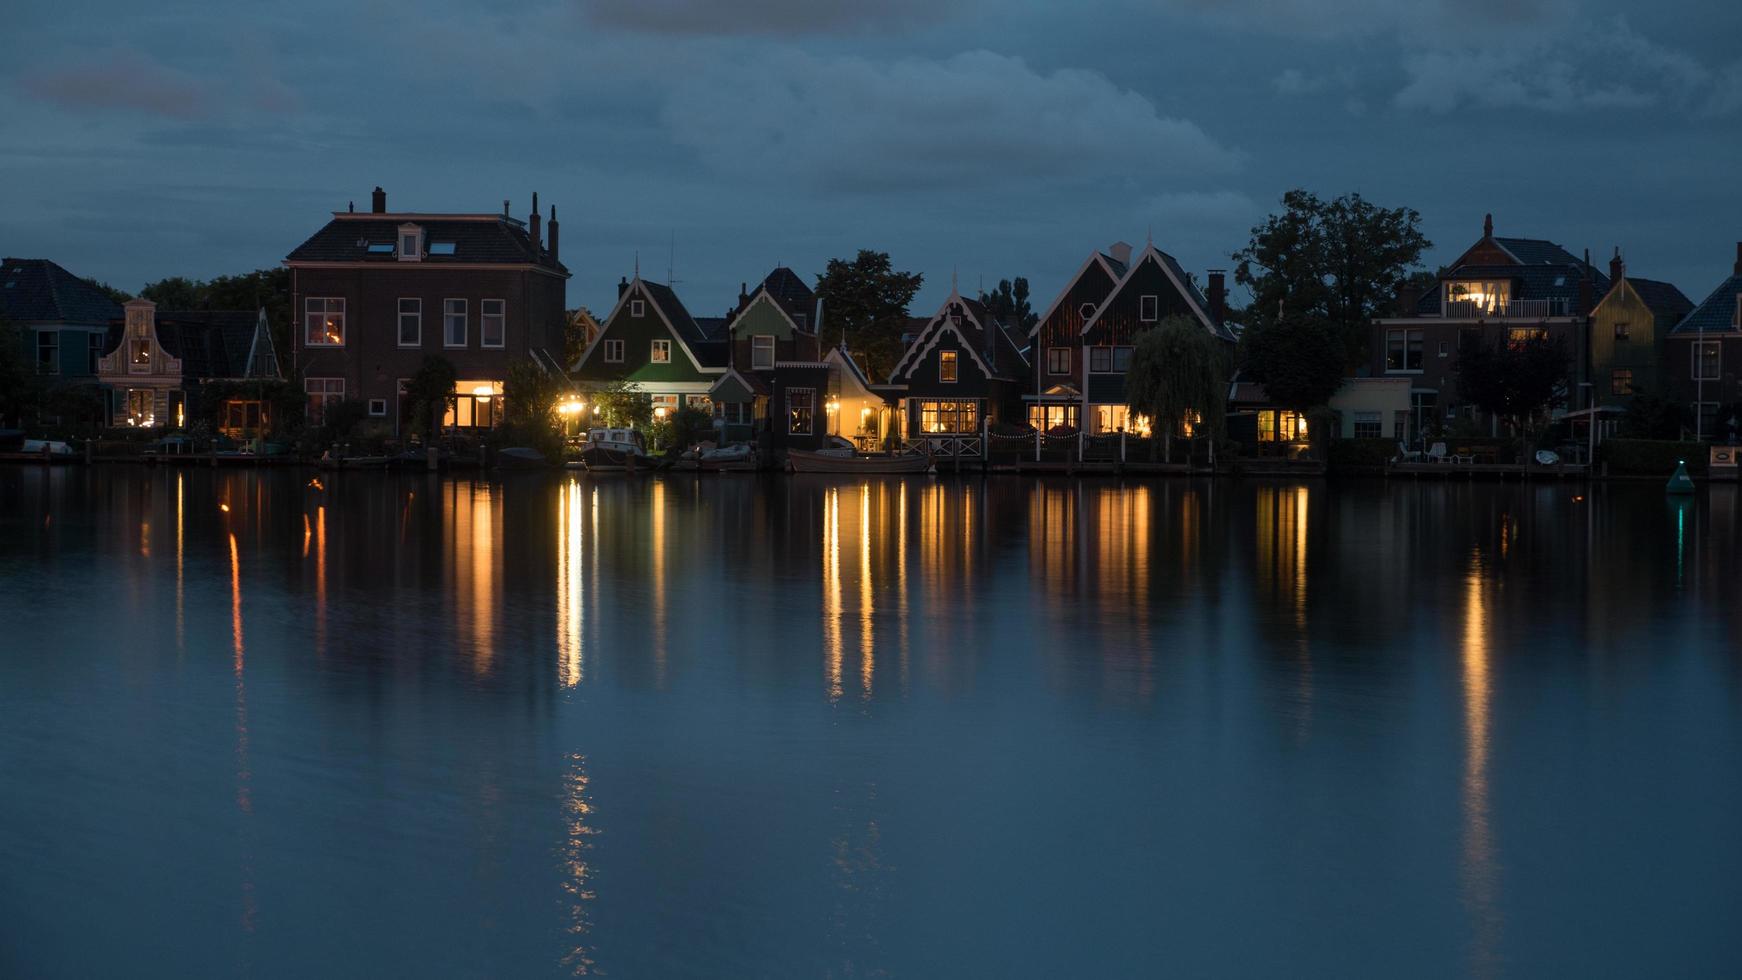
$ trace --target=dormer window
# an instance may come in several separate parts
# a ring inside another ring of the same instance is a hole
[[[400,226],[398,232],[398,260],[403,261],[420,261],[423,256],[423,230],[417,225],[408,223]]]

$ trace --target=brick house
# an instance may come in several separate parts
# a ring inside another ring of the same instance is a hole
[[[532,362],[559,374],[564,337],[567,270],[559,260],[559,226],[551,207],[547,240],[541,235],[537,196],[526,221],[511,217],[507,201],[501,213],[390,212],[383,189],[375,188],[369,212],[341,211],[286,257],[295,321],[291,354],[293,372],[309,395],[309,421],[318,422],[327,406],[346,399],[364,403],[369,416],[390,421],[396,434],[408,423],[403,387],[430,354],[453,362],[459,383],[443,423],[446,429],[469,430],[491,428],[502,418],[502,389],[511,365]]]
[[[1732,275],[1721,283],[1670,331],[1664,345],[1662,376],[1666,379],[1671,396],[1688,407],[1695,431],[1702,439],[1727,438],[1731,433],[1730,416],[1742,411],[1742,342],[1742,242],[1738,243]],[[1729,412],[1719,414],[1726,405]]]

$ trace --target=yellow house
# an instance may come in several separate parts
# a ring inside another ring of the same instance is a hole
[[[1695,305],[1676,287],[1668,282],[1628,277],[1618,248],[1610,263],[1611,289],[1593,309],[1590,346],[1590,379],[1594,389],[1588,394],[1580,392],[1568,409],[1586,409],[1593,401],[1597,405],[1622,406],[1634,391],[1663,392],[1666,380],[1658,370],[1663,358],[1664,341],[1670,331]]]

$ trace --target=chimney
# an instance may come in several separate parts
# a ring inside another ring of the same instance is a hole
[[[747,289],[747,282],[741,282],[740,291],[738,299],[739,306],[742,307],[748,298]]]
[[[386,193],[380,186],[376,186],[373,191],[371,200],[372,202],[371,208],[373,213],[381,214],[386,213]]]
[[[1226,302],[1225,270],[1209,270],[1207,278],[1208,282],[1208,298],[1209,307],[1208,314],[1214,324],[1220,325],[1225,318]]]
[[[511,201],[508,199],[504,199],[502,215],[505,218],[510,217],[511,211]]]
[[[554,263],[559,262],[559,227],[554,205],[551,205],[547,232],[548,242],[548,253],[550,260]]]
[[[1609,264],[1609,273],[1612,287],[1622,281],[1625,276],[1625,265],[1617,245]]]
[[[535,257],[541,246],[541,234],[540,225],[541,219],[539,212],[537,191],[532,194],[532,208],[528,222],[528,233]]]
[[[354,201],[348,201],[347,209],[348,213],[354,213]]]
[[[629,284],[626,277],[621,277],[617,289],[617,294],[620,299],[627,290]]]
[[[1128,265],[1130,261],[1132,246],[1120,240],[1108,247],[1108,254],[1122,265]]]
[[[1492,214],[1490,213],[1485,215],[1483,236],[1485,240],[1493,237],[1493,221]]]

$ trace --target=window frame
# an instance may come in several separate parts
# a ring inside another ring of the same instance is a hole
[[[370,398],[367,403],[367,413],[368,417],[383,418],[387,416],[387,399],[383,398]]]
[[[1690,367],[1691,381],[1722,381],[1722,340],[1697,338],[1690,345],[1691,362]],[[1701,374],[1702,363],[1701,350],[1709,348],[1716,352],[1716,357],[1713,362],[1713,374]]]
[[[603,362],[609,364],[619,364],[624,363],[625,351],[625,342],[621,339],[606,338],[601,341]]]
[[[639,298],[630,300],[630,316],[637,318],[645,317],[645,301]]]
[[[776,359],[776,338],[771,335],[760,334],[751,336],[751,370],[768,370],[773,369]],[[766,352],[766,363],[762,363],[760,355]]]
[[[469,299],[460,297],[443,297],[443,349],[463,349],[469,347]],[[460,327],[459,340],[455,342],[450,328],[456,316]]]
[[[304,347],[344,348],[348,339],[347,298],[342,296],[305,296],[303,340]],[[312,336],[308,328],[312,318],[321,321],[320,328]],[[337,341],[326,339],[336,331],[330,329],[336,323]]]
[[[480,300],[480,348],[501,349],[506,347],[506,300],[499,298],[485,298]],[[489,326],[493,321],[496,325],[497,335],[495,342],[491,342]],[[490,312],[492,304],[496,304],[496,312]]]
[[[1091,345],[1089,349],[1089,356],[1088,371],[1092,373],[1112,373],[1112,347],[1108,345]]]
[[[1617,368],[1611,370],[1611,395],[1631,395],[1633,391],[1633,371],[1629,368]]]
[[[399,297],[397,309],[397,347],[409,349],[422,347],[421,325],[422,303],[421,297]],[[409,316],[415,327],[415,339],[409,342],[406,339],[406,324]],[[407,311],[407,303],[416,305],[414,309]]]
[[[36,340],[36,371],[37,375],[56,376],[61,375],[60,330],[38,330]],[[47,359],[48,365],[45,371],[45,351],[52,355]]]
[[[1616,343],[1631,343],[1631,338],[1630,321],[1616,321],[1613,327],[1613,338]]]
[[[1085,321],[1091,319],[1098,308],[1097,305],[1091,302],[1085,302],[1079,306],[1078,312],[1080,317]]]
[[[1139,321],[1147,323],[1157,322],[1159,318],[1159,294],[1144,294],[1139,297]]]
[[[650,343],[650,364],[670,365],[672,356],[672,341],[668,339],[653,339]]]
[[[1384,419],[1382,411],[1357,411],[1352,413],[1351,426],[1351,431],[1353,438],[1364,438],[1375,439],[1384,438]]]
[[[939,383],[953,384],[958,382],[959,376],[959,356],[957,351],[951,350],[939,351],[938,372]]]
[[[93,332],[87,335],[89,357],[89,374],[93,376],[100,374],[101,359],[103,355],[103,350],[106,345],[104,334]]]
[[[1054,375],[1070,375],[1072,368],[1072,348],[1068,346],[1048,346],[1047,351],[1047,373]],[[1062,367],[1058,366],[1062,361]]]
[[[330,403],[344,401],[346,396],[346,378],[339,376],[312,376],[304,378],[304,390],[307,401],[308,420],[312,424],[320,425],[324,422],[324,414]]]
[[[1112,345],[1111,368],[1112,373],[1128,373],[1134,348],[1126,345]]]
[[[1425,332],[1423,328],[1396,327],[1385,330],[1385,373],[1390,374],[1422,374],[1425,369]],[[1414,366],[1410,366],[1413,355]]]
[[[815,387],[793,387],[787,389],[786,396],[787,433],[793,435],[815,435]],[[800,395],[804,396],[802,406],[799,400]],[[802,429],[800,415],[802,409]]]

